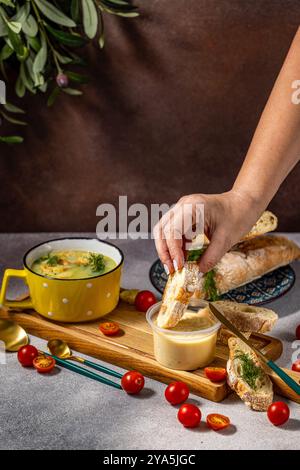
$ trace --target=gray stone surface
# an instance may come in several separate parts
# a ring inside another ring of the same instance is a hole
[[[0,366],[0,449],[7,449],[277,449],[294,449],[300,446],[300,406],[290,402],[291,418],[287,424],[279,428],[270,424],[265,413],[249,411],[236,396],[232,395],[219,404],[192,395],[190,401],[200,405],[203,417],[201,426],[194,430],[184,429],[176,420],[177,409],[167,404],[164,398],[165,385],[150,379],[146,379],[146,388],[139,396],[133,397],[63,369],[58,369],[55,375],[42,376],[31,370],[20,367],[13,352],[6,356],[7,363]],[[294,263],[297,276],[296,284],[288,294],[268,305],[279,313],[280,319],[272,334],[284,342],[284,353],[277,363],[290,368],[295,328],[300,322],[300,264]],[[152,241],[117,241],[118,245],[124,250],[126,260],[122,284],[126,287],[151,288],[147,273],[156,255]],[[45,240],[59,237],[65,234],[1,234],[0,238],[1,270],[7,267],[21,267],[23,253],[33,245]],[[204,423],[205,416],[214,411],[230,416],[233,426],[223,432],[216,433],[207,429]],[[46,348],[45,341],[31,336],[31,343],[42,349]],[[12,283],[11,295],[22,292],[21,285]],[[289,235],[300,243],[300,235]]]

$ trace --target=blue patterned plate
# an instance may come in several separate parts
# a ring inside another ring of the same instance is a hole
[[[259,279],[231,291],[221,297],[221,298],[242,303],[246,303],[254,305],[260,305],[270,302],[287,293],[292,287],[295,281],[295,273],[291,266],[288,265],[277,269],[272,272],[265,275]],[[167,280],[167,276],[160,260],[156,260],[151,267],[149,274],[153,286],[161,293],[163,293]]]

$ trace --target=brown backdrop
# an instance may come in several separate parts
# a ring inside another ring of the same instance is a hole
[[[43,97],[31,97],[27,101],[29,125],[25,132],[25,145],[11,147],[1,146],[1,172],[0,199],[1,231],[94,231],[96,224],[96,206],[103,202],[116,202],[119,194],[128,194],[130,202],[175,202],[181,195],[196,192],[220,192],[229,188],[241,164],[263,107],[300,21],[300,0],[145,0],[140,2],[142,17],[137,19],[106,18],[107,43],[102,53],[95,44],[86,50],[92,80],[85,88],[84,96],[79,98],[63,96],[50,111],[45,106]],[[279,214],[281,230],[300,230],[299,203],[299,182],[300,170],[298,166],[286,181],[270,207]]]

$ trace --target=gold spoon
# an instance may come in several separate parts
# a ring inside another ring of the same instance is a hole
[[[16,352],[21,346],[25,346],[29,343],[29,339],[27,334],[23,328],[14,321],[4,319],[0,319],[0,341],[4,342],[6,351],[12,351]]]
[[[107,374],[115,377],[122,378],[122,374],[119,373],[113,370],[99,364],[92,362],[81,357],[75,356],[72,352],[68,345],[65,341],[58,339],[53,339],[48,341],[47,346],[51,354],[61,359],[68,360],[73,360]]]

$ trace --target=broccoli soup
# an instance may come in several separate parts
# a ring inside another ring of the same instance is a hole
[[[111,258],[102,254],[88,251],[67,250],[63,251],[52,251],[46,255],[39,258],[32,264],[31,269],[36,273],[48,277],[62,279],[81,279],[93,277],[106,273],[112,270],[116,267],[116,262]]]

